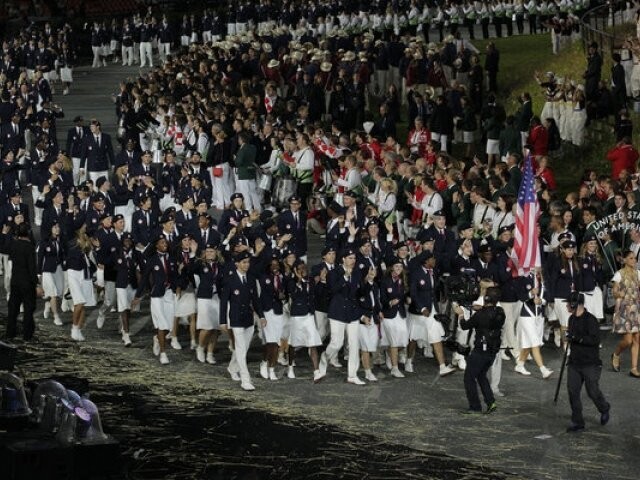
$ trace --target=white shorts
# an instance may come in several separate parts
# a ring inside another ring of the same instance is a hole
[[[486,150],[486,154],[491,155],[499,155],[499,140],[488,139],[487,142]]]
[[[426,317],[422,315],[409,314],[409,340],[422,340],[427,342],[430,344],[442,342],[445,335],[444,329],[441,323],[435,320],[433,316]]]
[[[196,313],[196,298],[194,292],[183,292],[177,300],[175,308],[175,317],[187,317]]]
[[[168,331],[172,330],[175,310],[175,294],[171,289],[167,289],[163,297],[151,297],[150,308],[153,325],[156,329]]]
[[[370,325],[367,325],[360,323],[358,327],[358,335],[360,350],[366,352],[376,352],[379,344],[379,336],[378,325],[372,322]]]
[[[136,290],[130,286],[125,287],[127,288],[116,288],[116,292],[117,308],[119,313],[121,313],[131,309],[131,305],[132,301],[136,294]]]
[[[295,316],[290,318],[290,324],[289,345],[295,347],[315,347],[323,344],[315,324],[315,320],[313,315],[310,314],[303,317]]]
[[[583,292],[585,301],[584,304],[585,309],[593,315],[598,319],[604,318],[603,304],[604,302],[602,289],[599,287],[595,287],[594,291],[588,292]]]
[[[409,338],[409,334],[406,320],[398,314],[395,318],[387,319],[386,317],[382,322],[383,335],[385,336],[387,345],[391,347],[403,348],[407,346]]]
[[[544,317],[540,315],[536,317],[519,317],[516,330],[519,348],[521,349],[539,347],[543,345],[544,323]]]
[[[568,323],[570,314],[567,308],[567,301],[559,298],[554,298],[554,309],[557,319],[562,327],[568,327]]]
[[[264,312],[264,315],[267,322],[266,326],[261,329],[261,338],[264,343],[274,343],[279,344],[282,338],[283,324],[284,320],[283,315],[277,315],[272,310]]]
[[[64,289],[64,276],[62,268],[59,264],[54,273],[46,272],[42,272],[42,286],[44,293],[44,297],[58,297],[62,296]]]
[[[199,330],[214,330],[219,329],[220,323],[220,302],[219,298],[216,294],[212,299],[206,298],[197,298],[197,317],[196,328]]]
[[[95,294],[93,284],[91,279],[85,279],[83,271],[74,270],[68,269],[68,275],[69,291],[70,291],[72,299],[74,305],[83,305],[87,307],[92,307],[96,305]]]

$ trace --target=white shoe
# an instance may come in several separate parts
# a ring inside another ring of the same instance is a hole
[[[413,359],[407,359],[404,367],[405,372],[410,373],[414,373],[413,363]]]
[[[406,363],[407,358],[405,349],[404,349],[400,351],[398,355],[398,363],[402,363],[402,364]],[[390,362],[390,357],[389,360]],[[390,366],[389,368],[391,368]]]
[[[279,380],[275,372],[275,368],[272,367],[268,369],[269,377],[270,380],[275,381]]]
[[[230,375],[231,375],[231,379],[234,381],[241,381],[241,379],[240,375],[237,371],[233,371],[228,367],[227,369]]]
[[[66,87],[63,91],[63,95],[65,96],[69,94],[69,89],[67,88]]]
[[[203,347],[197,346],[196,351],[196,356],[197,360],[201,363],[205,363],[206,360],[205,351]]]
[[[58,326],[62,326],[64,324],[58,315],[54,315],[54,325]]]
[[[295,379],[294,367],[293,366],[289,366],[288,368],[287,377],[290,379]]]
[[[457,355],[459,354],[454,353],[452,357],[452,361],[451,362],[452,366],[457,367],[458,363],[458,360]]]
[[[208,352],[206,356],[206,363],[213,365],[217,363],[216,362],[213,352]]]
[[[423,354],[425,358],[434,358],[433,348],[429,345],[423,349]]]
[[[198,347],[198,343],[193,339],[191,339],[190,345],[190,349],[193,350],[194,350]]]
[[[260,364],[260,376],[261,374],[262,378],[267,379],[269,378],[269,372],[268,365],[266,361],[261,361]]]
[[[368,381],[373,382],[377,382],[378,380],[372,372],[371,370],[365,370],[365,379]]]
[[[335,357],[331,360],[330,365],[336,368],[342,368],[343,365],[340,363],[337,357]]]
[[[51,309],[50,303],[48,300],[46,303],[45,301],[44,308],[43,317],[44,319],[48,319],[50,315]]]
[[[522,363],[518,362],[518,363],[514,369],[514,371],[521,374],[525,376],[529,376],[532,374],[525,368],[524,363]]]
[[[540,367],[540,371],[542,375],[542,378],[545,379],[549,378],[554,372],[543,365],[544,366]]]
[[[159,341],[157,336],[154,336],[153,339],[153,354],[154,356],[158,356],[160,353],[160,348]]]
[[[457,367],[462,371],[466,370],[466,365],[467,367],[466,360],[463,356],[462,358],[458,359],[458,363]]]
[[[176,350],[181,350],[182,348],[182,347],[177,338],[178,337],[172,337],[171,340],[171,347]]]
[[[317,383],[321,381],[326,375],[324,374],[319,370],[315,370],[314,373],[314,377],[313,379],[314,383]]]
[[[99,314],[97,318],[97,327],[98,329],[102,329],[104,325],[106,319],[104,314],[99,313]]]
[[[520,352],[519,350],[511,349],[511,354],[514,361],[515,362],[517,363],[520,356]]]
[[[254,391],[255,389],[255,387],[249,382],[242,382],[241,384],[241,388],[246,391]]]
[[[396,378],[405,378],[405,377],[402,373],[398,368],[399,367],[393,367],[390,372],[391,376],[395,377]]]
[[[77,341],[84,342],[86,339],[83,334],[81,329],[79,327],[76,331]]]
[[[355,377],[351,377],[347,378],[347,382],[356,385],[365,385],[365,382],[358,377],[357,376]]]
[[[493,394],[497,397],[504,397],[505,395],[502,391],[498,390],[493,390]]]
[[[394,369],[393,368],[392,361],[391,363],[391,358],[389,354],[387,354],[386,357],[386,367],[390,370]]]
[[[76,326],[72,326],[71,331],[71,339],[75,341],[79,341],[78,339],[77,332],[78,330]]]
[[[500,352],[500,356],[501,360],[505,360],[505,361],[510,359],[509,355],[507,354],[505,349],[501,349]]]
[[[554,329],[554,342],[556,346],[556,347],[560,348],[561,346],[561,333],[560,329]]]
[[[278,357],[278,361],[277,359],[278,364],[282,365],[283,366],[287,366],[288,364],[288,362],[283,351],[280,351]]]
[[[446,376],[455,372],[456,370],[455,368],[450,365],[444,365],[444,364],[440,366],[440,368],[439,375],[442,377]]]
[[[167,355],[165,352],[161,352],[163,353],[160,353],[159,360],[162,365],[165,365],[170,363]]]
[[[319,364],[319,370],[324,377],[326,375],[327,367],[327,359],[326,352],[323,352],[320,357]]]
[[[122,340],[124,344],[125,347],[128,347],[132,345],[132,343],[130,337],[128,333],[123,333],[122,336]]]
[[[63,312],[67,312],[70,310],[68,301],[63,297],[61,301],[60,308],[61,311]]]

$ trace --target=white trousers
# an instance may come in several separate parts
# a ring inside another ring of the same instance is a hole
[[[337,356],[339,351],[342,347],[344,342],[344,336],[346,330],[348,345],[348,377],[352,378],[357,376],[357,372],[359,368],[359,326],[360,322],[356,321],[348,323],[330,319],[329,322],[331,335],[330,342],[325,352],[327,359],[329,363]]]
[[[516,332],[516,323],[521,311],[522,304],[519,300],[518,302],[499,302],[505,312],[505,322],[502,331],[502,336],[501,345],[503,348],[507,348],[519,350]]]
[[[494,392],[499,390],[499,384],[501,379],[502,361],[500,353],[497,353],[493,363],[489,370],[490,380],[490,384],[491,388]]]
[[[231,168],[228,163],[224,163],[218,166],[222,167],[223,173],[221,177],[215,177],[213,174],[213,169],[210,169],[211,182],[212,188],[212,204],[214,208],[224,209],[230,202],[230,197],[235,191],[235,181],[232,169]]]
[[[9,256],[5,254],[0,254],[0,258],[2,262],[2,265],[4,274],[3,278],[4,282],[4,286],[7,302],[10,295],[10,288],[12,273],[12,263],[10,259],[9,261]]]
[[[37,186],[32,185],[32,197],[34,213],[34,219],[35,225],[40,226],[42,221],[43,209],[39,207],[35,206],[35,203],[39,197],[40,193]]]
[[[202,33],[202,37],[203,43],[207,43],[211,41],[212,41],[211,31],[203,31]]]
[[[72,157],[72,173],[73,177],[74,185],[77,185],[81,182],[79,174],[81,159],[78,157]]]
[[[252,326],[247,328],[237,327],[232,328],[234,336],[234,348],[229,365],[229,370],[233,372],[239,372],[242,382],[250,382],[251,379],[247,365],[247,355],[254,332],[254,326]]]
[[[104,299],[102,304],[99,308],[99,315],[104,316],[109,311],[111,307],[116,305],[116,285],[114,281],[106,281],[104,289]]]
[[[153,68],[152,51],[152,46],[151,42],[141,42],[139,47],[140,55],[140,67],[145,67],[147,64],[147,58],[148,60],[148,66]]]
[[[329,334],[329,325],[328,314],[325,312],[315,311],[314,315],[317,329],[319,333],[323,342]]]
[[[102,47],[100,46],[92,46],[93,56],[93,60],[92,67],[95,68],[102,66],[101,55]]]
[[[134,50],[133,46],[122,46],[121,48],[122,60],[122,66],[132,66],[134,61]]]
[[[169,43],[164,43],[158,42],[158,51],[160,59],[162,62],[166,61],[167,57],[171,54],[171,44]]]
[[[261,211],[261,196],[258,190],[256,180],[236,180],[236,191],[243,194],[245,207],[250,213],[254,209],[259,212]]]

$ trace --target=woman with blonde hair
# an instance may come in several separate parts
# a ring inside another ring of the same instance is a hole
[[[614,284],[613,293],[615,300],[615,310],[613,318],[613,331],[623,337],[616,347],[611,360],[613,370],[617,372],[620,370],[620,356],[624,350],[631,347],[631,366],[630,375],[640,379],[640,373],[638,369],[638,358],[640,347],[640,324],[638,316],[638,312],[640,301],[640,273],[637,269],[637,258],[634,252],[628,250],[623,253],[623,267],[615,273],[612,280]]]
[[[602,265],[603,260],[599,250],[597,238],[594,233],[588,233],[583,239],[583,243],[580,252],[579,261],[582,279],[582,290],[585,300],[584,306],[587,311],[593,315],[600,321],[604,320],[603,301],[603,292],[601,286],[604,282]]]
[[[96,271],[96,266],[91,258],[93,247],[98,247],[99,243],[97,239],[90,238],[86,233],[86,224],[83,223],[81,227],[76,231],[74,240],[70,243],[67,253],[66,264],[69,289],[74,307],[72,316],[73,324],[72,322],[71,338],[75,341],[84,341],[85,338],[82,333],[82,329],[85,324],[85,307],[92,307],[96,305],[96,301],[92,278],[93,273]]]
[[[381,222],[395,223],[395,214],[396,200],[397,184],[393,179],[386,177],[381,180],[377,197],[374,202],[376,206]]]

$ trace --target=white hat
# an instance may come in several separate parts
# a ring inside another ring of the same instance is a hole
[[[262,48],[264,52],[269,53],[273,52],[272,51],[272,45],[269,43],[266,42],[262,44]]]
[[[320,67],[321,71],[326,72],[330,72],[332,68],[332,64],[329,62],[325,61],[321,63]]]
[[[369,135],[374,126],[374,122],[369,121],[363,123],[363,127],[366,133]]]
[[[280,64],[279,60],[273,59],[269,61],[267,65],[268,68],[275,68],[279,66]]]

